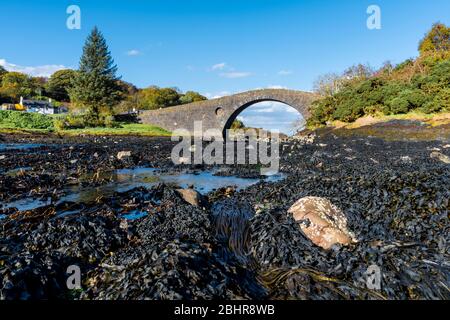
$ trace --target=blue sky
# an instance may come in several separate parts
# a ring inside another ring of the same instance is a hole
[[[314,79],[327,72],[338,72],[353,64],[361,62],[377,67],[388,59],[395,63],[417,55],[417,42],[435,21],[440,21],[450,25],[450,0],[348,0],[344,1],[318,0],[178,0],[116,1],[74,0],[8,1],[0,0],[1,41],[0,63],[11,69],[23,70],[32,74],[46,74],[63,67],[76,68],[85,38],[94,25],[98,26],[105,36],[123,79],[143,88],[150,85],[179,87],[182,91],[195,90],[212,97],[258,88],[273,87],[284,87],[292,89],[311,90]],[[79,5],[82,15],[81,31],[66,29],[66,8],[71,4]],[[382,30],[370,30],[366,27],[367,7],[374,3],[382,9]]]

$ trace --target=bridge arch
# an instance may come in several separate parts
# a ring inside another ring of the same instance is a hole
[[[237,109],[231,114],[223,127],[222,132],[223,136],[227,138],[227,130],[230,129],[233,123],[244,111],[253,106],[263,102],[275,102],[283,104],[288,106],[298,111],[298,113],[302,115],[303,117],[303,114],[294,107],[283,101],[273,98],[268,98],[266,99],[261,99],[250,101],[246,103]]]
[[[210,129],[217,129],[222,132],[231,125],[231,124],[241,112],[250,106],[260,102],[269,101],[283,103],[297,110],[305,119],[309,119],[310,113],[309,108],[311,104],[318,96],[312,93],[300,91],[280,89],[261,89],[242,93],[215,99],[197,102],[179,106],[156,110],[145,111],[140,114],[140,118],[142,122],[159,126],[168,130],[173,131],[177,129],[185,129],[194,135],[194,123],[201,120],[203,132]]]

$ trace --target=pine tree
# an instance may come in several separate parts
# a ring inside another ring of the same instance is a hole
[[[116,82],[120,79],[116,75],[117,69],[102,33],[95,27],[85,42],[77,76],[73,79],[73,86],[70,92],[71,101],[77,106],[87,108],[90,115],[98,119],[100,112],[111,111],[113,106],[117,104],[120,99],[120,90]]]

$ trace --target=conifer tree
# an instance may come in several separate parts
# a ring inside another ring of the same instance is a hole
[[[83,54],[80,60],[79,71],[73,81],[73,86],[70,91],[70,96],[71,100],[76,106],[86,108],[91,116],[98,118],[100,112],[111,111],[113,106],[117,104],[121,97],[120,90],[117,84],[119,78],[116,76],[117,68],[107,46],[106,40],[96,26],[86,40],[83,50]]]

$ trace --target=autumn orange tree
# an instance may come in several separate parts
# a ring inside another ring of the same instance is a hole
[[[419,51],[421,55],[425,54],[429,52],[450,51],[450,28],[445,25],[441,23],[436,23],[420,42],[419,47]]]

